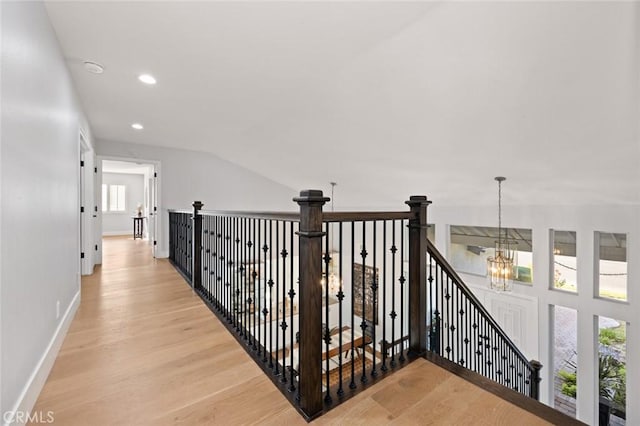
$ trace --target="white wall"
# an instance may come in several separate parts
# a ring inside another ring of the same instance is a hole
[[[2,284],[2,297],[0,301],[0,325],[2,344],[0,406],[4,423],[9,419],[4,416],[7,411],[31,409],[48,373],[79,300],[79,220],[79,133],[81,125],[90,140],[90,134],[83,117],[66,67],[43,5],[35,2],[2,2],[2,66],[1,187],[2,199],[0,277]],[[60,305],[58,316],[55,308],[58,301]]]
[[[126,185],[126,203],[124,212],[102,212],[102,235],[131,235],[133,226],[131,216],[136,215],[136,208],[139,202],[144,206],[144,175],[140,174],[112,173],[102,173],[102,184],[111,185]]]
[[[627,322],[627,424],[640,424],[640,407],[632,402],[640,400],[640,355],[640,288],[637,284],[640,277],[640,206],[503,206],[503,224],[508,227],[532,228],[533,234],[533,285],[514,284],[514,293],[538,299],[537,350],[533,354],[543,363],[541,391],[541,400],[547,404],[552,400],[553,322],[550,313],[552,304],[577,309],[578,316],[578,418],[589,424],[597,423],[597,330],[594,324],[594,316],[605,316]],[[596,282],[594,268],[594,231],[626,233],[628,237],[627,255],[628,263],[628,302],[617,302],[593,297]],[[551,289],[552,277],[550,262],[550,229],[577,231],[577,254],[579,287],[577,294]],[[446,256],[449,244],[449,225],[496,226],[496,207],[442,207],[435,204],[429,210],[429,223],[436,223],[436,245]],[[472,284],[483,285],[481,278],[467,274],[460,275]]]
[[[297,211],[299,207],[292,200],[302,188],[289,188],[211,154],[184,150],[98,140],[96,144],[97,155],[112,158],[116,157],[146,161],[159,161],[158,178],[160,191],[158,211],[158,257],[168,257],[168,209],[191,209],[193,201],[198,200],[204,202],[204,209],[215,210],[262,210]]]

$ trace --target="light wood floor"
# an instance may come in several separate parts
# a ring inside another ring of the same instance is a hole
[[[285,425],[306,424],[300,416],[213,315],[190,290],[168,261],[153,259],[145,242],[128,238],[107,238],[104,242],[104,266],[82,281],[82,301],[51,373],[34,410],[53,411],[57,425],[224,425],[247,424]],[[420,359],[318,419],[313,424],[418,424],[529,425],[546,423],[536,417],[424,360]]]

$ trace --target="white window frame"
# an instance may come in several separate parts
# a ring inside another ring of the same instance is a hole
[[[112,213],[119,214],[127,212],[127,202],[126,198],[127,192],[127,185],[123,184],[102,184],[102,213]],[[114,201],[113,193],[114,189],[116,194],[115,207],[112,202]],[[121,189],[122,194],[119,193]],[[121,203],[117,202],[121,200]]]

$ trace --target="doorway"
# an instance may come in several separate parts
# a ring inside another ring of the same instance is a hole
[[[92,275],[95,264],[94,247],[94,236],[91,231],[94,229],[96,216],[94,205],[95,196],[94,187],[94,155],[86,136],[81,130],[79,136],[80,153],[78,197],[80,214],[79,217],[79,270],[81,275]]]
[[[139,239],[148,245],[152,255],[156,258],[158,227],[157,214],[159,210],[158,189],[159,181],[158,176],[159,162],[132,159],[99,157],[98,162],[98,174],[99,214],[100,218],[97,228],[101,242],[99,252],[100,261],[102,258],[102,238],[106,236],[125,236],[133,240]],[[134,228],[135,223],[143,229]]]

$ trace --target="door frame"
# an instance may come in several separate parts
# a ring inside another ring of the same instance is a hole
[[[146,227],[151,231],[149,241],[151,248],[152,255],[158,258],[160,242],[160,238],[158,219],[161,209],[161,161],[139,158],[101,155],[97,155],[96,160],[98,171],[97,186],[96,193],[101,195],[102,175],[102,162],[105,160],[118,161],[142,164],[147,164],[153,166],[153,174],[149,177],[154,178],[155,188],[150,188],[155,194],[155,210],[150,211],[149,214],[153,214],[152,230],[150,226]],[[98,219],[95,225],[95,233],[101,237],[98,240],[98,247],[97,254],[98,258],[102,263],[102,198],[100,195],[97,199],[98,210],[97,208]],[[154,241],[151,240],[151,235],[153,235]]]
[[[93,213],[95,196],[94,177],[95,174],[93,169],[95,156],[85,132],[81,128],[79,131],[79,159],[78,166],[79,170],[78,201],[79,223],[79,234],[78,239],[80,252],[78,254],[80,275],[92,275],[95,264],[92,230],[95,222]]]

